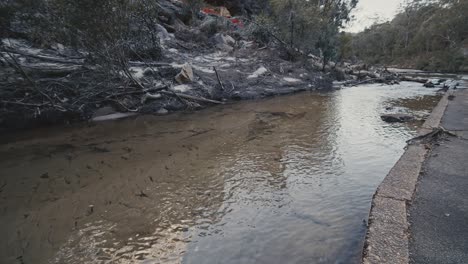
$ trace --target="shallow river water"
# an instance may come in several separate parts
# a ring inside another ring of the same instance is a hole
[[[0,236],[0,263],[224,263],[357,263],[360,255],[372,196],[376,188],[403,152],[406,141],[415,135],[421,121],[399,124],[387,124],[380,119],[380,113],[408,112],[420,118],[426,116],[439,100],[436,89],[429,89],[415,83],[403,83],[398,86],[367,85],[324,93],[303,93],[257,101],[249,101],[209,108],[195,113],[181,113],[164,116],[140,116],[136,118],[75,127],[42,129],[3,137],[0,147]]]

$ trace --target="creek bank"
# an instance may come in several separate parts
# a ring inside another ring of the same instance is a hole
[[[194,110],[217,104],[238,100],[255,99],[304,91],[331,89],[332,77],[316,70],[305,62],[290,62],[277,57],[275,47],[261,47],[253,41],[237,40],[234,44],[231,37],[225,36],[220,41],[226,40],[227,45],[232,45],[233,50],[215,47],[199,51],[180,49],[181,42],[187,44],[173,35],[164,40],[163,49],[166,57],[160,61],[129,61],[128,68],[121,70],[117,75],[110,75],[100,66],[86,61],[86,52],[70,50],[67,56],[52,48],[37,48],[25,40],[15,39],[4,39],[2,53],[3,58],[0,62],[0,82],[3,86],[1,103],[0,125],[2,129],[18,129],[43,125],[89,120],[99,109],[111,107],[115,112],[106,114],[128,113],[158,114],[184,110]]]
[[[429,150],[426,145],[419,142],[416,144],[409,144],[405,152],[388,174],[379,186],[373,196],[371,208],[368,222],[362,259],[362,263],[366,264],[375,263],[396,263],[405,264],[409,263],[408,240],[408,225],[406,213],[407,204],[410,203],[415,189],[417,180],[421,171],[422,165]],[[439,126],[442,115],[447,106],[448,100],[448,92],[442,99],[426,121],[419,133],[422,137],[427,129],[432,130]]]
[[[161,115],[177,111],[201,109],[214,104],[222,104],[230,101],[255,99],[304,91],[325,90],[346,86],[377,82],[388,84],[398,84],[402,79],[386,70],[374,69],[361,65],[346,64],[342,68],[332,64],[327,65],[322,73],[322,61],[318,57],[295,50],[302,57],[294,61],[288,60],[283,43],[262,44],[251,35],[248,23],[233,23],[244,18],[228,18],[200,13],[200,21],[191,24],[187,13],[180,2],[163,0],[158,3],[160,7],[159,21],[154,27],[158,37],[162,56],[157,59],[149,59],[133,49],[131,55],[108,55],[106,63],[98,62],[94,53],[113,53],[108,51],[92,51],[69,47],[56,43],[38,46],[27,40],[18,38],[26,34],[17,34],[15,38],[3,38],[0,43],[0,97],[0,131],[29,128],[43,125],[68,123],[89,120],[106,120],[110,117],[126,117],[136,113]],[[102,116],[100,109],[113,109]],[[342,81],[337,86],[331,84],[333,80]]]
[[[438,262],[447,262],[446,256],[453,256],[453,245],[449,243],[444,247],[440,247],[435,251],[426,249],[435,247],[441,243],[433,238],[449,237],[450,231],[434,228],[441,225],[436,218],[443,219],[446,225],[448,216],[446,201],[442,201],[444,197],[436,197],[436,203],[430,203],[418,201],[419,196],[442,192],[434,191],[433,184],[429,190],[424,184],[434,179],[423,179],[432,175],[448,177],[443,170],[437,167],[436,173],[427,165],[436,160],[450,160],[444,163],[461,164],[464,153],[452,141],[460,140],[466,123],[463,117],[466,113],[466,100],[461,99],[456,102],[451,102],[456,98],[455,94],[467,97],[466,89],[457,89],[457,87],[463,88],[467,86],[467,82],[462,78],[454,87],[447,92],[434,109],[420,130],[417,137],[407,141],[408,145],[405,152],[379,186],[373,197],[364,249],[361,263],[397,263],[406,264],[423,259],[445,259]],[[451,154],[456,153],[450,157],[439,157],[437,151],[441,149],[441,145],[445,147],[450,146],[451,150],[445,151]],[[430,81],[435,85],[439,85],[444,82],[440,80]],[[452,168],[449,174],[453,176],[458,174]],[[440,209],[438,203],[445,204]],[[440,258],[438,257],[448,252],[450,253]],[[438,232],[429,232],[436,229]],[[436,164],[441,165],[440,161]]]

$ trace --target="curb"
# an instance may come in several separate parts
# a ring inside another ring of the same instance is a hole
[[[407,206],[411,201],[421,169],[423,163],[429,151],[424,144],[407,145],[406,150],[379,186],[373,197],[369,218],[368,230],[366,236],[362,259],[362,263],[367,264],[381,263],[400,264],[405,264],[409,263],[409,236],[408,231],[409,225],[407,219]],[[452,89],[445,94],[431,113],[429,117],[418,132],[418,135],[423,135],[432,131],[433,128],[439,127],[440,123],[449,102],[448,97],[453,94]]]

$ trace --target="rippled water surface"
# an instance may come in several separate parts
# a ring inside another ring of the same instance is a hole
[[[0,193],[2,214],[0,220],[0,256],[4,263],[280,263],[354,263],[359,257],[371,198],[377,186],[403,152],[406,140],[414,136],[422,121],[400,124],[387,124],[380,119],[380,114],[406,112],[423,119],[440,99],[435,89],[427,89],[418,84],[404,83],[398,86],[366,85],[323,94],[304,93],[258,101],[236,103],[188,114],[181,113],[162,117],[146,116],[82,127],[46,129],[12,136],[0,146]]]

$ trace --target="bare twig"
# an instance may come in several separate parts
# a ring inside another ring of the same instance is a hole
[[[220,85],[221,89],[222,90],[223,90],[224,92],[225,88],[220,78],[217,70],[215,66],[213,66],[213,68],[215,72],[217,79]]]
[[[72,64],[81,65],[84,63],[83,59],[76,59],[64,58],[66,59],[50,57],[32,54],[15,50],[4,48],[2,51],[16,54],[41,60],[59,63],[68,64]]]
[[[122,92],[120,93],[112,94],[106,97],[106,98],[110,98],[115,97],[126,95],[143,94],[151,92],[157,92],[163,90],[167,90],[167,87],[165,86],[157,88],[149,89],[134,91]]]
[[[411,145],[417,143],[415,142],[428,143],[439,137],[444,134],[447,135],[457,137],[457,135],[451,132],[440,126],[441,127],[433,128],[431,132],[415,137],[407,141],[407,144]]]
[[[6,51],[7,54],[11,59],[12,60],[17,71],[19,71],[22,76],[28,81],[35,90],[36,91],[43,96],[50,102],[52,106],[60,111],[66,111],[64,108],[58,105],[56,105],[51,97],[45,93],[41,91],[39,87],[37,87],[36,83],[30,78],[16,59],[11,53],[7,52]]]
[[[1,102],[6,104],[10,104],[26,106],[37,107],[41,107],[47,105],[49,105],[49,103],[37,104],[28,103],[18,102],[6,101],[2,100]]]
[[[202,97],[198,97],[180,93],[176,93],[171,91],[161,91],[160,93],[168,95],[176,96],[177,97],[191,100],[196,101],[208,103],[219,104],[224,104],[223,102],[209,99]]]

